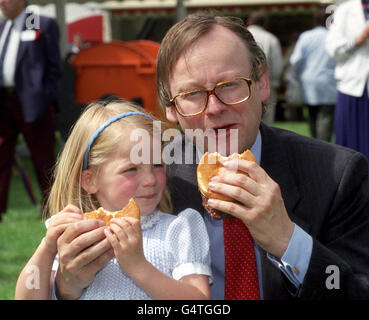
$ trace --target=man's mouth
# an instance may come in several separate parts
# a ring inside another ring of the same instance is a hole
[[[231,129],[236,129],[237,125],[233,123],[231,124],[227,124],[219,126],[213,128],[213,130],[215,130],[216,135],[225,135],[223,134],[229,135]]]

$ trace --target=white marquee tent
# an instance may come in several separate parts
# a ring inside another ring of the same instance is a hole
[[[101,10],[132,9],[146,9],[162,7],[163,8],[175,8],[178,20],[182,19],[186,14],[186,7],[212,7],[231,6],[243,4],[244,5],[264,5],[296,4],[333,3],[337,4],[346,0],[220,0],[216,1],[212,0],[127,0],[117,1],[95,0],[91,1],[87,0],[29,0],[30,5],[36,5],[45,6],[53,3],[55,6],[54,12],[60,28],[61,38],[61,49],[65,52],[67,36],[66,33],[66,3],[72,3],[87,4],[91,8],[95,8]]]

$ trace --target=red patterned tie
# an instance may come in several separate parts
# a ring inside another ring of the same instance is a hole
[[[225,260],[225,300],[259,300],[260,298],[256,262],[253,241],[248,229],[240,219],[234,218],[223,221]]]

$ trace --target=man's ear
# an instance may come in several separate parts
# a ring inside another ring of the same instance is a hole
[[[178,119],[175,107],[171,106],[167,106],[166,109],[166,117],[169,122],[174,123],[178,123]]]
[[[264,102],[269,98],[270,94],[270,86],[269,77],[269,73],[266,69],[266,71],[264,71],[260,77],[258,82],[257,83],[259,91],[259,94],[262,102]]]
[[[98,188],[96,186],[95,180],[90,170],[85,170],[82,172],[81,179],[81,185],[84,190],[89,194],[95,194],[98,190]]]

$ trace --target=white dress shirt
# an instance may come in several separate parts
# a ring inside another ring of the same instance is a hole
[[[17,55],[24,23],[26,15],[26,9],[13,21],[14,25],[11,31],[9,42],[6,54],[5,54],[3,70],[3,87],[15,87],[15,74]],[[0,39],[0,55],[3,48],[4,42],[9,31],[12,21],[8,20],[5,25]]]
[[[361,97],[369,77],[369,40],[359,46],[355,46],[355,40],[361,33],[365,27],[366,22],[361,2],[361,0],[351,0],[341,4],[334,13],[334,19],[326,39],[326,47],[328,54],[337,61],[335,72],[335,77],[337,81],[337,89],[342,93],[356,97]],[[369,88],[367,89],[369,93]]]

